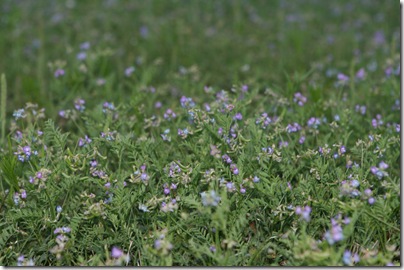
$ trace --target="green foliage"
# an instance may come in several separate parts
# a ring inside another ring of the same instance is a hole
[[[14,1],[1,1],[0,44],[2,76],[1,80],[0,211],[0,265],[81,266],[369,266],[399,265],[401,245],[400,225],[400,145],[399,14],[395,1],[326,1],[308,0],[290,3],[286,1],[185,1],[181,0],[163,1]]]

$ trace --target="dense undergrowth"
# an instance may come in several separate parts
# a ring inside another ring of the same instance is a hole
[[[292,4],[286,1],[74,1],[42,1],[2,1],[0,26],[0,51],[4,57],[0,65],[1,77],[0,228],[0,261],[1,265],[78,266],[120,265],[151,266],[357,266],[400,265],[400,58],[398,3],[369,1],[303,1]]]

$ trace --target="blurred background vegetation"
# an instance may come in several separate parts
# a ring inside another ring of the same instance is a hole
[[[73,99],[79,96],[87,100],[87,104],[102,100],[118,102],[129,100],[140,89],[151,87],[157,88],[157,94],[168,101],[173,97],[176,103],[181,95],[198,95],[205,85],[228,89],[234,84],[258,85],[263,89],[269,86],[279,86],[280,90],[294,73],[296,78],[313,69],[318,73],[313,75],[324,94],[336,79],[336,71],[351,75],[360,68],[372,65],[381,71],[373,76],[384,76],[383,65],[385,59],[397,57],[399,53],[400,8],[397,0],[379,1],[367,0],[345,1],[302,0],[298,1],[274,0],[227,0],[219,1],[153,0],[147,1],[107,0],[93,1],[63,0],[52,1],[46,0],[25,1],[21,0],[1,0],[0,5],[0,73],[6,73],[9,88],[8,113],[30,101],[46,108],[49,117],[54,117],[58,109],[72,103]],[[54,77],[54,69],[48,66],[56,61],[60,61],[65,64],[65,76],[57,81]],[[87,58],[83,62],[77,59],[81,43],[90,42]],[[136,67],[135,76],[128,82],[124,72],[129,65]],[[106,80],[105,86],[99,87],[96,82],[98,77]]]

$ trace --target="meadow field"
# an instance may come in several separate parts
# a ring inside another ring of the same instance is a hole
[[[401,191],[400,6],[399,1],[349,0],[326,1],[320,0],[166,0],[0,0],[0,265],[9,266],[384,266],[401,266]]]

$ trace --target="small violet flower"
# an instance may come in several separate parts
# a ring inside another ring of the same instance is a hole
[[[56,69],[54,73],[54,77],[57,78],[62,77],[60,76],[64,76],[65,72],[63,69]]]

